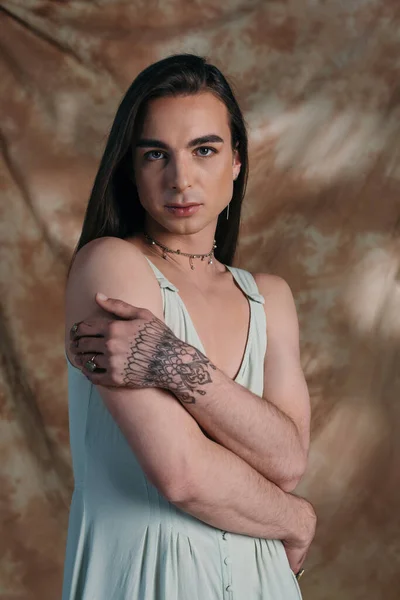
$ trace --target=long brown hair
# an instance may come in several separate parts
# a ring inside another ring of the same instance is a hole
[[[232,198],[230,204],[228,221],[225,209],[219,214],[215,236],[217,247],[215,251],[216,258],[224,264],[231,265],[236,251],[240,224],[241,208],[248,177],[248,144],[246,126],[243,116],[229,83],[218,68],[208,63],[205,58],[191,54],[180,54],[170,56],[152,64],[139,73],[126,92],[117,110],[98,169],[88,203],[79,240],[75,249],[71,264],[77,252],[91,240],[106,236],[111,236],[124,239],[144,230],[145,212],[140,202],[135,181],[131,150],[141,127],[148,102],[153,99],[168,96],[193,95],[200,92],[209,91],[224,103],[228,111],[230,122],[232,149],[237,148],[241,163],[241,168],[234,185]]]

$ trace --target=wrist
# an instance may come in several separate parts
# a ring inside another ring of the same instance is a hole
[[[199,397],[204,396],[207,392],[207,388],[212,382],[216,368],[206,356],[199,350],[193,346],[183,341],[176,338],[176,342],[170,343],[168,348],[161,348],[155,362],[163,362],[162,376],[158,382],[159,386],[171,392],[183,403],[187,403],[194,404]]]

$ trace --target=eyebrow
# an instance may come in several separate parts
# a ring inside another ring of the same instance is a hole
[[[224,143],[224,140],[219,136],[215,134],[209,134],[194,139],[187,143],[187,148],[192,148],[192,147],[209,143]],[[168,144],[159,140],[155,139],[146,138],[142,138],[136,143],[136,147],[141,148],[151,147],[163,149],[164,148],[169,148]]]

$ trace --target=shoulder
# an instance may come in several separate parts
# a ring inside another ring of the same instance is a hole
[[[104,237],[91,241],[78,251],[74,259],[69,275],[66,287],[65,304],[67,327],[70,322],[74,322],[85,319],[89,314],[98,314],[101,310],[96,303],[95,296],[97,292],[101,292],[111,298],[120,299],[135,306],[149,309],[160,318],[162,318],[162,301],[158,283],[149,264],[139,249],[129,242],[119,238],[109,237]]]
[[[276,275],[264,273],[253,273],[253,276],[257,284],[259,291],[264,297],[266,302],[285,300],[293,300],[293,295],[289,284],[281,277]]]
[[[122,257],[130,261],[137,261],[138,264],[145,261],[143,254],[139,251],[137,247],[130,243],[120,238],[109,236],[105,236],[93,240],[84,245],[75,255],[73,265],[71,271],[75,270],[77,266],[81,266],[85,264],[95,264],[104,260],[112,260],[116,257]]]
[[[295,302],[292,291],[287,281],[280,277],[275,275],[262,273],[257,273],[253,275],[258,287],[260,294],[264,296],[265,302],[264,306],[267,318],[268,328],[271,333],[275,332],[278,336],[285,332],[296,337],[298,334],[298,317]]]
[[[75,257],[70,271],[68,285],[74,285],[78,280],[81,284],[83,280],[87,282],[99,276],[105,282],[109,281],[116,283],[131,282],[140,280],[141,284],[145,284],[153,281],[152,271],[145,257],[135,245],[122,239],[109,236],[98,238],[89,242],[79,250]]]

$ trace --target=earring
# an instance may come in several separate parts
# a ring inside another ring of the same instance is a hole
[[[229,213],[230,201],[227,207],[227,216],[226,218],[228,221],[229,217]]]

